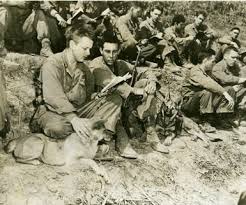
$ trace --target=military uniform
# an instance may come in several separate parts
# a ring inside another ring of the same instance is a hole
[[[53,17],[59,12],[55,11],[60,9],[58,3],[51,2],[47,1],[42,1],[40,2],[20,2],[19,4],[13,5],[10,3],[3,3],[0,8],[0,22],[4,28],[4,32],[8,32],[7,33],[9,40],[21,40],[25,42],[24,48],[26,52],[31,52],[38,53],[40,49],[39,44],[41,43],[43,47],[47,47],[51,44],[52,49],[56,52],[63,50],[65,47],[65,41],[64,37],[62,33],[58,27],[57,20]],[[47,56],[51,54],[51,50],[49,53],[47,51]],[[38,39],[38,43],[34,41]],[[35,46],[31,45],[34,43]]]
[[[141,22],[139,28],[140,26],[140,38],[143,39],[148,39],[157,34],[161,32],[162,33],[163,33],[163,29],[161,23],[157,21],[155,24],[150,18],[147,18],[145,21]]]
[[[162,56],[164,60],[167,56],[170,56],[171,63],[181,66],[183,63],[184,51],[190,41],[189,41],[185,38],[184,34],[180,32],[180,33],[175,30],[175,26],[171,26],[166,29],[165,30],[164,40],[165,38],[167,42],[167,45],[163,51]]]
[[[237,72],[237,69],[235,68],[229,69],[224,60],[222,60],[213,67],[212,72],[212,77],[219,83],[223,86],[233,85],[237,85],[239,81],[239,76],[234,72]],[[234,69],[236,70],[233,70]]]
[[[128,12],[127,14],[122,16],[117,19],[115,26],[115,30],[119,39],[121,42],[122,47],[122,51],[121,55],[129,59],[135,60],[137,55],[137,47],[136,49],[137,41],[137,34],[139,30],[139,22],[137,21],[133,21],[130,14]]]
[[[217,34],[210,28],[207,25],[203,24],[198,27],[193,23],[187,25],[184,30],[185,36],[193,36],[194,38],[195,39],[188,44],[186,51],[186,58],[192,62],[192,63],[197,64],[198,56],[199,53],[202,52],[206,52],[206,50],[211,49],[215,49],[214,39],[217,38]],[[199,40],[201,42],[200,44],[195,40]]]
[[[93,60],[90,64],[90,68],[92,69],[95,79],[95,85],[99,86],[99,90],[106,85],[116,76],[122,76],[129,72],[130,74],[133,70],[133,65],[130,64],[122,60],[117,60],[111,68],[104,61],[103,57],[98,57]],[[118,104],[119,108],[119,114],[122,114],[121,119],[127,124],[128,119],[132,112],[136,111],[140,120],[145,121],[150,117],[155,118],[157,111],[157,103],[156,99],[154,95],[148,95],[146,99],[139,102],[138,100],[130,98],[129,103],[132,105],[121,111],[121,104]],[[143,69],[145,70],[138,70],[138,75],[141,80],[138,80],[135,84],[136,87],[141,88],[145,88],[149,82],[153,81],[157,82],[157,79],[154,73],[150,70]],[[119,96],[124,99],[125,99],[129,96],[131,87],[125,82],[120,84],[113,93]],[[127,133],[122,129],[123,127],[120,121],[120,125],[115,127],[120,131],[120,135],[116,139],[117,143],[121,144],[121,147],[125,147],[128,143],[129,139]],[[155,143],[159,143],[159,140],[157,134],[150,137],[154,138]],[[156,124],[153,121],[152,124]],[[133,126],[132,124],[128,126]]]
[[[224,36],[218,39],[218,43],[222,45],[220,46],[222,46],[227,43],[224,42],[232,42],[236,43],[239,48],[241,47],[241,44],[239,40],[237,39],[233,39],[231,36],[228,35]]]
[[[183,86],[183,92],[182,90],[184,101],[182,106],[182,110],[189,115],[194,115],[200,113],[200,114],[219,113],[230,113],[234,111],[228,107],[228,103],[222,94],[227,91],[232,97],[235,97],[235,91],[230,87],[223,87],[209,76],[198,64],[190,70]]]
[[[122,60],[117,60],[114,65],[114,66],[110,67],[105,63],[102,56],[101,57],[95,58],[90,64],[90,68],[92,69],[94,77],[95,77],[95,83],[99,88],[99,90],[104,87],[116,76],[122,76],[129,72],[130,73],[132,73],[133,69],[133,65],[130,64]],[[157,82],[157,79],[155,75],[151,70],[146,69],[140,70],[142,69],[138,70],[138,74],[139,78],[141,74],[142,80],[135,83],[136,86],[144,88],[147,84],[148,82],[153,81]],[[115,93],[125,99],[129,96],[131,88],[130,85],[129,86],[126,82],[120,85],[119,85],[115,91]],[[142,111],[139,112],[142,113]]]
[[[163,27],[160,22],[155,22],[155,23],[149,18],[146,19],[146,20],[140,23],[140,30],[138,34],[138,38],[142,40],[144,39],[148,40],[147,44],[143,46],[142,47],[142,56],[147,60],[151,61],[155,61],[156,56],[160,54],[160,57],[163,50],[166,45],[166,41],[162,39],[160,39],[154,36],[160,33],[163,33]]]
[[[225,36],[224,36],[218,39],[218,42],[220,46],[216,55],[216,62],[218,62],[223,59],[223,53],[225,49],[229,46],[231,46],[230,43],[232,43],[232,42],[237,44],[238,48],[242,47],[241,46],[241,44],[239,40],[237,39],[233,39],[231,36],[227,35]]]
[[[211,74],[214,79],[224,87],[229,86],[237,86],[236,99],[235,101],[237,105],[240,102],[244,96],[245,96],[246,92],[245,84],[239,84],[239,81],[240,77],[245,77],[240,75],[242,74],[241,69],[241,68],[236,65],[232,68],[229,68],[224,60],[223,60],[219,62],[214,66]]]
[[[115,125],[119,118],[120,106],[122,102],[121,98],[115,95],[108,96],[93,100],[91,96],[94,91],[94,78],[89,68],[83,63],[77,63],[76,67],[72,71],[67,59],[67,48],[62,52],[51,56],[42,66],[40,75],[40,79],[42,91],[43,101],[36,111],[31,122],[31,127],[33,131],[41,131],[49,137],[56,138],[64,138],[74,131],[70,122],[73,117],[77,116],[85,118],[92,118],[94,115],[106,120],[105,127],[112,132],[115,132]]]

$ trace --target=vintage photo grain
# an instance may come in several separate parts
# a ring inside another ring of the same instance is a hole
[[[1,0],[0,6],[0,205],[246,205],[246,29],[246,2],[240,1],[49,1],[25,1]]]

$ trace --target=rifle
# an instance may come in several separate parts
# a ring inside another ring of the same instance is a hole
[[[138,52],[136,60],[134,64],[133,70],[132,73],[132,78],[130,82],[130,86],[132,87],[135,83],[135,79],[137,75],[137,70],[136,70],[138,63],[141,53],[141,48],[138,46],[137,45]]]
[[[132,87],[134,86],[137,74],[137,70],[136,70],[138,63],[141,53],[141,48],[138,46],[137,45],[138,52],[135,63],[134,64],[133,70],[132,73],[132,77],[130,82],[130,86]],[[128,97],[127,97],[124,103],[123,107],[126,107],[128,103]]]

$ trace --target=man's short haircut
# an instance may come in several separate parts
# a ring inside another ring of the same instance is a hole
[[[163,13],[163,9],[160,5],[156,5],[156,4],[152,6],[151,6],[150,10],[151,12],[155,10],[155,9],[161,11],[161,13]]]
[[[197,58],[198,64],[200,64],[205,60],[203,59],[207,59],[210,58],[216,54],[216,52],[212,49],[210,49],[205,52],[200,52],[198,55],[198,60]]]
[[[234,52],[238,53],[238,51],[235,47],[231,46],[228,46],[228,47],[224,49],[223,54],[223,56],[228,54],[232,52],[230,51],[236,51]]]
[[[100,47],[103,48],[104,43],[109,43],[118,44],[116,45],[120,46],[120,42],[115,32],[109,31],[105,31],[102,35],[102,37],[99,44]]]
[[[140,2],[136,1],[134,2],[130,2],[129,4],[129,8],[133,7],[134,8],[141,8],[142,10],[143,4]]]
[[[200,14],[201,15],[206,19],[207,17],[207,13],[205,11],[201,10],[200,11],[196,11],[195,15],[197,18]]]
[[[87,38],[93,39],[95,34],[94,31],[93,27],[89,24],[83,21],[83,20],[79,20],[75,22],[74,21],[72,25],[67,28],[65,34],[67,45],[67,46],[69,45],[69,41],[72,40],[78,43],[78,38],[85,37],[89,37]]]
[[[233,29],[232,27],[230,31],[237,30],[240,32],[241,31],[239,27],[233,27]]]
[[[116,14],[116,15],[120,15],[119,10],[123,8],[124,8],[124,12],[123,13],[125,14],[127,10],[128,5],[126,4],[129,2],[121,1],[108,1],[107,3],[110,10]]]
[[[176,24],[182,23],[185,23],[186,19],[185,18],[182,14],[178,14],[174,16],[172,20],[172,24],[173,26],[176,22]]]

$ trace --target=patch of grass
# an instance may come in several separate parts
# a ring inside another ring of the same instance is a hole
[[[216,144],[212,153],[207,156],[206,158],[204,157],[196,156],[195,163],[198,169],[199,177],[208,184],[213,185],[211,186],[224,185],[227,183],[228,179],[229,180],[239,176],[245,174],[245,166],[246,158],[245,154],[241,153],[236,147],[232,145],[222,144]]]

